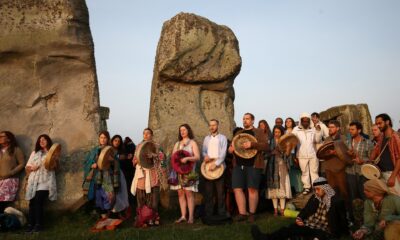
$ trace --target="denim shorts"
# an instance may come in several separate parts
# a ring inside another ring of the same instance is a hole
[[[238,188],[245,189],[250,188],[259,189],[260,182],[261,178],[262,169],[254,168],[254,166],[238,166],[238,165],[233,168],[232,175],[232,188]]]

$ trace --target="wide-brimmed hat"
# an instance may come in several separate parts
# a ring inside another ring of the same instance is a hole
[[[47,154],[46,155],[44,162],[44,167],[48,170],[50,171],[55,169],[58,167],[59,163],[60,156],[61,152],[61,145],[57,143],[54,143],[50,148]]]
[[[193,169],[194,163],[193,161],[187,161],[186,163],[182,163],[181,160],[181,159],[186,157],[190,157],[192,155],[187,151],[183,150],[179,150],[172,154],[171,159],[171,163],[172,167],[177,173],[182,174],[186,174],[190,173]]]
[[[151,141],[145,141],[144,143],[143,141],[141,148],[139,149],[138,156],[140,164],[143,168],[151,169],[154,165],[154,158],[153,158],[157,153],[157,147],[155,143]]]
[[[278,145],[281,150],[286,152],[287,155],[296,147],[299,142],[299,139],[293,134],[291,132],[280,137]]]
[[[211,163],[215,163],[216,159],[212,161],[207,162],[203,161],[203,162],[201,165],[201,172],[204,177],[209,180],[214,180],[219,178],[223,175],[225,168],[222,164],[218,166],[213,170],[212,171],[209,169],[211,165]]]
[[[242,158],[246,159],[250,159],[254,157],[257,153],[257,149],[246,149],[242,148],[243,143],[248,142],[248,141],[257,143],[257,139],[253,136],[249,134],[245,133],[239,133],[241,134],[237,134],[232,140],[232,143],[234,147],[234,151],[236,155]]]
[[[111,163],[114,159],[115,152],[114,151],[113,147],[110,146],[106,146],[101,150],[97,163],[99,169],[102,170],[106,170],[110,168]]]

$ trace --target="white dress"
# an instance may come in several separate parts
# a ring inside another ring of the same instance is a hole
[[[173,190],[183,189],[189,191],[198,192],[198,187],[199,181],[195,181],[197,182],[191,186],[187,187],[183,187],[179,184],[175,186],[170,185],[170,189]],[[188,152],[193,156],[192,143],[193,140],[189,140],[188,144],[184,146],[182,146],[181,147],[180,142],[175,143],[179,145],[178,149],[180,150],[184,150]],[[192,173],[193,172],[195,172],[196,166],[196,162],[193,167]]]
[[[55,171],[51,171],[47,170],[44,166],[44,162],[47,152],[37,151],[39,152],[32,152],[32,153],[28,161],[27,166],[40,166],[38,170],[30,172],[26,188],[25,199],[30,200],[35,197],[36,191],[43,190],[49,190],[49,200],[53,201],[57,199],[57,193],[56,180]]]
[[[283,159],[279,156],[277,156],[275,160],[278,161],[278,171],[280,181],[279,182],[279,188],[268,188],[267,192],[266,193],[268,199],[280,199],[284,198],[288,199],[292,198],[290,179],[287,167],[287,165]]]

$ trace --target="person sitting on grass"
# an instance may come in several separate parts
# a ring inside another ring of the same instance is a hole
[[[390,228],[395,228],[399,232],[400,224],[400,197],[388,193],[388,188],[384,181],[377,179],[373,179],[364,183],[364,192],[367,199],[364,203],[364,222],[362,227],[353,234],[353,239],[399,239],[390,236]]]
[[[324,177],[319,177],[313,182],[313,186],[315,193],[309,200],[304,208],[300,212],[296,220],[296,222],[287,227],[284,227],[270,234],[264,234],[260,232],[259,228],[255,225],[252,226],[251,232],[253,239],[258,240],[263,239],[286,239],[296,237],[302,237],[321,240],[338,237],[348,233],[348,226],[346,218],[346,211],[344,201],[336,196],[335,192]]]

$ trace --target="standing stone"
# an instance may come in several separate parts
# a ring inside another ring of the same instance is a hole
[[[239,74],[241,67],[241,58],[239,52],[238,42],[234,34],[228,27],[215,24],[207,19],[193,14],[181,13],[164,23],[158,45],[153,75],[149,121],[149,127],[154,130],[155,139],[163,146],[167,153],[171,153],[174,144],[178,139],[178,126],[186,122],[192,127],[197,142],[201,143],[208,132],[208,121],[214,118],[220,120],[220,132],[229,137],[235,125],[234,118],[234,92],[233,85],[235,77]]]
[[[56,142],[62,144],[62,151],[61,170],[57,173],[58,199],[54,206],[63,209],[81,196],[82,173],[83,159],[86,151],[96,143],[100,125],[100,118],[99,93],[96,74],[93,42],[89,26],[88,10],[84,0],[2,0],[0,4],[0,96],[1,106],[0,129],[13,131],[27,158],[33,149],[37,137],[41,134],[47,134]],[[20,206],[24,207],[27,201],[20,201]],[[23,199],[23,189],[20,193],[20,199]]]
[[[371,136],[372,132],[372,121],[368,106],[367,104],[359,104],[355,105],[345,105],[333,107],[320,113],[320,119],[327,124],[330,120],[334,119],[338,120],[341,124],[341,128],[342,134],[347,134],[349,125],[353,121],[360,121],[363,126],[364,133],[365,133]]]

